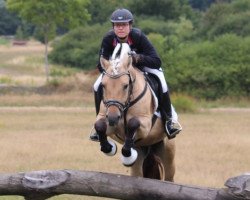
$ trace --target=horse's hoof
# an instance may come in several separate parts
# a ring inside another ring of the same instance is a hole
[[[138,156],[138,154],[136,150],[132,148],[131,149],[131,155],[132,156],[126,157],[122,155],[121,158],[123,165],[128,167],[132,166],[135,162]]]
[[[117,147],[116,143],[110,140],[108,140],[108,142],[112,147],[110,152],[108,153],[104,153],[108,156],[114,156],[115,155],[117,151]]]

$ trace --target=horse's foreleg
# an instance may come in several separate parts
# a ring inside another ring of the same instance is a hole
[[[133,165],[137,158],[138,154],[136,150],[134,149],[133,148],[134,144],[134,140],[133,138],[136,131],[140,126],[140,121],[135,117],[129,120],[127,124],[127,131],[125,135],[125,142],[122,149],[122,161],[125,166],[129,166]]]
[[[99,137],[101,149],[102,153],[103,152],[107,155],[112,156],[116,154],[117,148],[116,144],[114,142],[110,141],[108,141],[106,133],[107,127],[106,120],[102,118],[97,121],[96,120],[95,127],[96,131]]]

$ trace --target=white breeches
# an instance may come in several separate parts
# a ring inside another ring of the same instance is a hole
[[[147,68],[149,67],[144,67],[142,71],[143,71],[153,74],[157,76],[161,83],[162,88],[162,92],[165,93],[168,91],[168,87],[166,82],[162,68],[157,69]]]

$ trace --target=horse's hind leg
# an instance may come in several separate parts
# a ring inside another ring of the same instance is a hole
[[[163,163],[165,172],[165,180],[170,181],[174,181],[175,167],[175,143],[174,139],[170,140],[169,141],[167,137],[164,140],[156,145],[154,151],[161,159]]]
[[[137,152],[138,152],[138,156],[136,161],[130,169],[130,175],[132,176],[136,176],[143,177],[143,171],[142,167],[144,160],[145,156],[143,150],[140,148],[136,148]]]

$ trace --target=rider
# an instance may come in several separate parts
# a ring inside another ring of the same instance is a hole
[[[174,138],[182,129],[180,125],[177,120],[178,118],[174,108],[171,104],[168,87],[165,79],[164,74],[161,68],[161,61],[155,49],[145,35],[141,30],[136,28],[132,28],[133,21],[133,17],[132,13],[128,10],[123,8],[124,9],[118,9],[113,12],[111,16],[111,22],[114,28],[108,32],[104,37],[102,41],[100,52],[100,56],[102,56],[106,59],[109,60],[117,43],[128,43],[133,53],[132,56],[132,61],[133,65],[142,71],[147,72],[153,74],[157,76],[161,84],[162,92],[161,99],[159,100],[159,104],[163,111],[162,116],[165,122],[165,130],[169,139]],[[94,85],[94,94],[95,98],[96,114],[99,114],[100,103],[102,99],[102,89],[100,85],[101,81],[101,76],[99,76]],[[98,136],[96,132],[90,134],[90,139],[94,141],[98,141]],[[98,66],[99,72],[104,72],[99,62]]]

